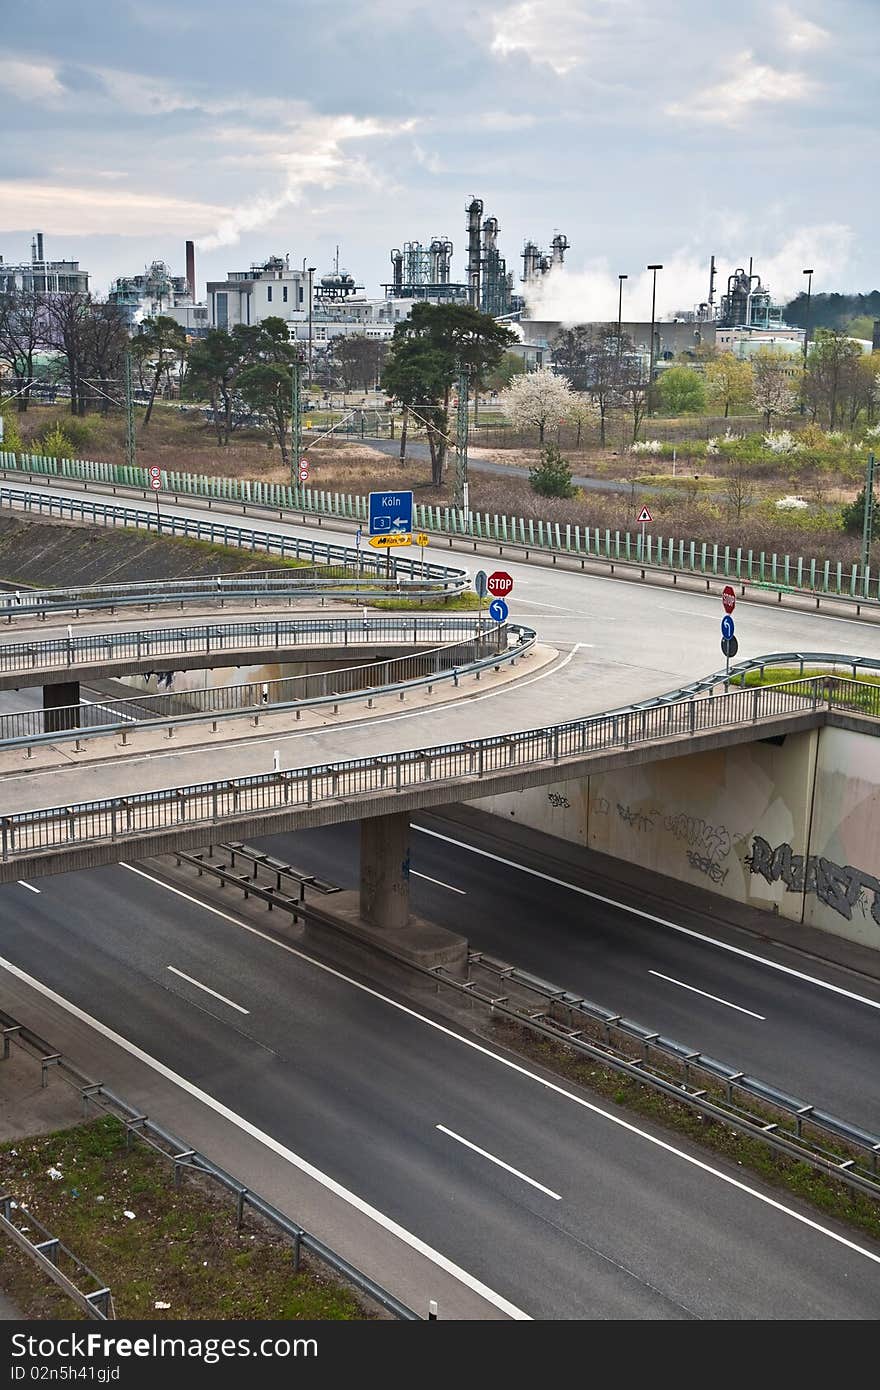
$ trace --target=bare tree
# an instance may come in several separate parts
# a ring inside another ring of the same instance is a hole
[[[79,291],[50,297],[47,303],[48,343],[63,355],[66,379],[70,395],[70,410],[73,415],[85,414],[86,403],[83,385],[91,324],[93,302],[90,293]]]
[[[756,496],[755,484],[746,461],[742,458],[732,457],[728,463],[725,475],[725,498],[729,513],[738,523],[742,518],[743,512],[751,506]]]
[[[46,302],[43,296],[34,293],[10,294],[0,296],[0,361],[7,364],[11,372],[19,412],[27,411],[34,377],[34,361],[36,352],[46,339]]]

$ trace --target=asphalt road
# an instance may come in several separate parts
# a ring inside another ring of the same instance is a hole
[[[0,892],[2,956],[101,1022],[365,1199],[532,1317],[627,1319],[875,1319],[880,1311],[880,1250],[743,1177],[742,1171],[708,1158],[601,1103],[596,1104],[417,1009],[313,962],[266,934],[255,933],[121,866],[41,884],[39,894],[14,884]],[[424,909],[433,911],[438,887],[425,883]]]
[[[688,907],[675,911],[674,922],[706,940],[668,928],[657,913],[647,919],[627,909],[646,910],[643,898],[621,885],[614,904],[598,900],[609,896],[608,886],[590,871],[541,866],[557,883],[528,870],[540,857],[520,854],[496,837],[436,816],[417,816],[412,837],[414,909],[466,936],[472,949],[486,951],[701,1052],[706,1053],[855,1124],[880,1134],[880,1097],[875,1078],[880,1036],[880,983],[855,978],[845,969],[789,954],[783,958],[805,978],[784,974],[775,968],[781,957],[760,943],[744,944],[753,958],[725,950],[726,937],[712,917]],[[348,889],[359,886],[358,826],[349,824],[265,838],[258,844],[286,862]]]

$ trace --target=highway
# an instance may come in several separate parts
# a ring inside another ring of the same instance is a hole
[[[486,951],[700,1051],[705,1052],[809,1102],[880,1134],[880,1095],[875,1081],[880,1032],[880,983],[789,950],[720,930],[716,918],[687,906],[663,910],[626,885],[611,886],[595,872],[569,863],[548,863],[538,852],[526,852],[488,831],[430,815],[418,815],[412,839],[414,909],[467,937],[471,949]],[[357,824],[346,824],[260,839],[259,847],[307,872],[349,889],[357,887],[359,854]],[[801,976],[778,971],[779,963]]]
[[[492,1289],[506,1310],[538,1318],[875,1319],[880,1311],[880,1249],[728,1166],[468,1036],[432,1013],[312,961],[288,938],[282,945],[271,926],[259,934],[236,925],[234,905],[221,916],[123,867],[42,882],[38,894],[16,884],[2,889],[2,956],[162,1064],[342,1184]],[[434,910],[436,887],[428,884],[417,908]]]
[[[279,946],[271,929],[262,937],[121,867],[0,888],[0,956],[64,997],[369,1201],[531,1316],[578,1318],[876,1318],[880,1310],[880,1250],[713,1159],[568,1090],[421,1011],[382,997]],[[880,1122],[874,1082],[878,990],[813,964],[810,974],[864,996],[862,1001],[772,970],[425,833],[415,832],[413,910],[463,930],[479,945],[872,1128]],[[270,738],[288,767],[532,726],[612,707],[664,691],[719,667],[718,599],[504,561],[515,581],[510,610],[561,651],[561,661],[511,687],[435,708]],[[854,620],[741,603],[736,613],[741,658],[776,650],[851,651],[880,658],[880,628]],[[282,856],[338,882],[353,883],[357,863],[350,827],[287,837]],[[34,805],[57,805],[83,796],[83,770],[73,766],[3,779],[5,810],[39,789]],[[188,780],[179,752],[142,760],[144,784],[161,788]],[[224,748],[224,774],[246,771],[256,739]],[[112,792],[112,768],[88,773]],[[314,536],[314,529],[272,522],[272,528]],[[457,552],[431,547],[432,558],[454,562]],[[351,541],[325,525],[321,539]],[[200,516],[197,504],[173,510]]]

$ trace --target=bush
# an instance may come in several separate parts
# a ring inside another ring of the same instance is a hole
[[[15,452],[19,451],[24,447],[13,411],[8,406],[0,411],[3,419],[3,441],[0,446],[4,451]]]
[[[843,507],[841,512],[844,531],[848,534],[861,537],[863,533],[865,515],[866,491],[864,486],[853,502]],[[872,519],[872,541],[877,530],[878,521],[876,499]]]
[[[555,445],[549,443],[541,450],[541,462],[530,470],[530,485],[534,492],[544,497],[573,498],[577,491],[573,485],[570,465],[561,455],[559,448]]]
[[[64,429],[57,421],[52,427],[44,431],[39,441],[42,453],[47,457],[67,459],[74,458],[74,446]]]

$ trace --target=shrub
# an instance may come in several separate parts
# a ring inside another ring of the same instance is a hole
[[[44,431],[40,439],[41,452],[47,457],[69,459],[74,456],[74,447],[68,435],[57,421],[52,427]]]
[[[573,485],[570,465],[561,455],[559,448],[555,445],[549,443],[541,451],[540,463],[530,469],[530,484],[533,491],[543,497],[571,498],[575,496],[576,490]]]
[[[24,448],[14,413],[10,408],[0,410],[3,420],[3,441],[1,447],[4,451],[16,452]]]

